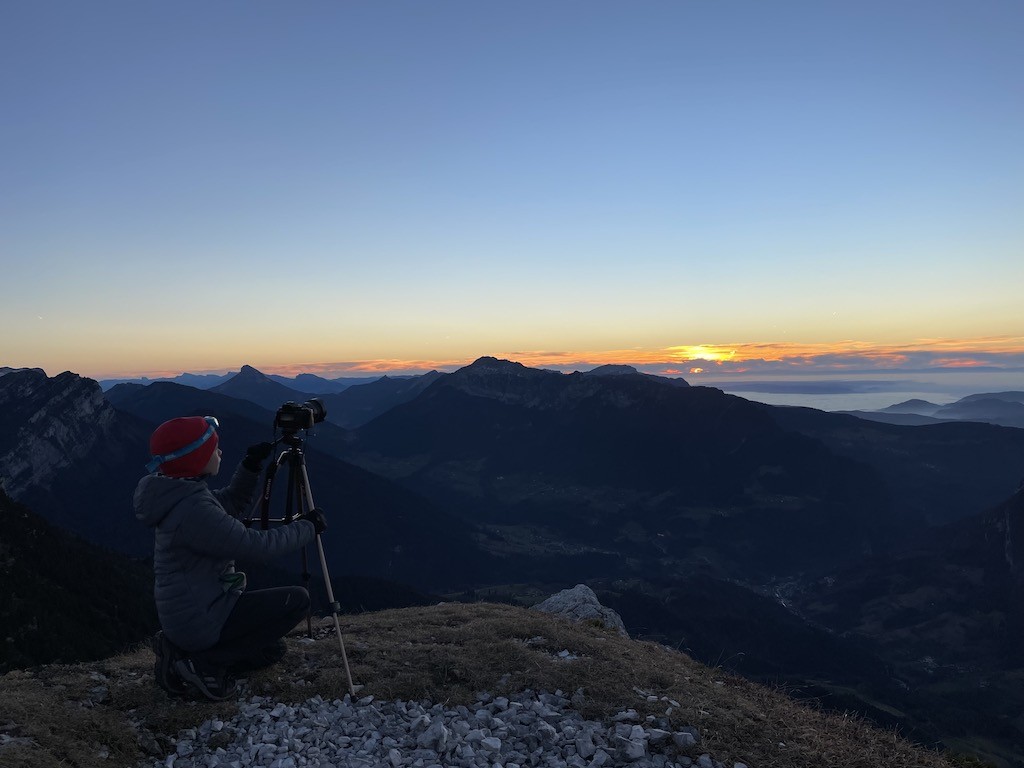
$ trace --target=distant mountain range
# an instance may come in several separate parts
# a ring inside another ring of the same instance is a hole
[[[318,394],[337,393],[351,386],[369,383],[378,380],[381,376],[357,377],[342,377],[334,379],[328,379],[311,374],[300,374],[295,377],[287,377],[271,374],[266,377],[295,391]],[[124,383],[146,385],[158,382],[171,382],[194,387],[200,389],[211,389],[239,375],[240,371],[235,373],[217,374],[201,374],[183,373],[174,377],[160,377],[153,379],[142,377],[100,380],[99,384],[104,392],[113,387]],[[5,370],[0,367],[0,374]]]
[[[1020,428],[1024,428],[1024,392],[1018,391],[972,394],[950,404],[941,405],[918,399],[905,401],[877,411],[847,411],[843,412],[865,419],[889,423],[915,426],[940,423],[946,421],[972,421]]]
[[[251,366],[244,366],[238,373],[202,374],[183,373],[177,376],[152,379],[141,377],[121,379],[106,379],[99,382],[103,392],[124,383],[145,385],[168,381],[201,389],[213,389],[275,409],[289,398],[298,402],[311,397],[334,395],[369,384],[380,383],[380,387],[351,393],[351,399],[331,400],[337,416],[331,420],[344,427],[356,427],[368,422],[404,399],[391,394],[397,390],[419,393],[424,375],[398,376],[341,377],[330,379],[306,373],[291,377],[261,373]],[[1005,426],[1024,427],[1024,391],[971,394],[954,403],[942,405],[919,399],[909,400],[873,411],[849,410],[836,412],[874,421],[907,426],[917,426],[948,421],[974,421]],[[638,370],[629,365],[603,365],[584,373],[593,376],[636,375]],[[833,383],[809,381],[801,384],[801,391],[832,391]],[[684,379],[643,374],[676,386],[690,386]],[[265,382],[274,382],[285,388],[274,391]],[[0,375],[22,369],[0,367]],[[741,391],[744,382],[737,382],[730,391]],[[444,375],[433,371],[425,375],[430,379]],[[758,382],[758,391],[765,390],[765,382]],[[259,383],[253,380],[253,373],[259,374]]]
[[[354,432],[348,458],[434,499],[468,521],[490,526],[495,552],[546,551],[564,567],[572,559],[589,564],[590,573],[628,572],[634,558],[646,573],[661,568],[675,572],[685,563],[721,574],[753,576],[824,565],[835,558],[860,557],[861,548],[849,543],[882,546],[896,520],[885,496],[857,464],[837,456],[815,442],[781,429],[755,404],[710,388],[678,386],[641,374],[609,376],[553,373],[491,358],[484,358],[435,382],[413,401],[397,406]]]

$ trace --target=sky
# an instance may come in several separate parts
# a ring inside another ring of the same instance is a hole
[[[264,2],[33,2],[0,4],[0,366],[74,371],[95,378],[237,370],[245,363],[271,373],[338,375],[454,369],[486,354],[566,371],[620,362],[701,383],[841,381],[856,388],[1024,389],[1024,5],[1019,2],[687,2]]]

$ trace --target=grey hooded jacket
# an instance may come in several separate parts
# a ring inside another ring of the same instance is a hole
[[[240,466],[226,489],[211,491],[204,480],[172,478],[158,474],[147,475],[139,482],[133,499],[137,518],[155,529],[154,573],[155,579],[154,596],[161,625],[168,639],[186,651],[204,650],[216,644],[225,623],[245,587],[244,574],[235,571],[234,560],[266,561],[299,548],[314,539],[315,531],[312,522],[302,520],[267,530],[249,529],[236,518],[247,510],[258,482],[258,475]]]

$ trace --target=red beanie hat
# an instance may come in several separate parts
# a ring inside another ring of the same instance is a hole
[[[176,418],[163,423],[155,430],[150,439],[150,451],[154,460],[146,467],[151,472],[158,469],[160,473],[170,477],[183,478],[201,476],[217,446],[219,438],[216,431],[217,421],[211,417],[194,416]]]

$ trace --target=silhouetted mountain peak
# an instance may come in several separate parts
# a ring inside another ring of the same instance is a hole
[[[551,401],[552,395],[561,389],[560,385],[568,378],[561,373],[530,368],[519,363],[490,357],[482,357],[470,365],[458,370],[441,380],[448,386],[455,388],[471,396],[492,399],[507,403],[517,403],[531,407],[541,406]]]
[[[268,409],[274,410],[286,401],[302,402],[312,396],[299,391],[273,380],[252,366],[244,365],[240,372],[225,382],[209,390],[209,391],[251,401]]]
[[[1024,391],[1004,391],[1006,392],[988,393],[981,393],[969,395],[961,399],[957,404],[962,403],[967,403],[980,400],[996,400],[1010,402],[1024,403]]]
[[[520,363],[483,356],[473,363],[447,376],[443,383],[470,395],[498,400],[507,404],[515,403],[530,408],[559,408],[570,407],[590,397],[600,397],[615,408],[631,407],[649,396],[649,385],[686,388],[690,385],[684,380],[642,373],[627,365],[606,365],[587,373],[577,372],[570,374],[528,367]]]
[[[911,399],[887,407],[879,411],[884,413],[913,414],[927,416],[932,416],[942,406],[922,399]]]
[[[615,376],[622,375],[639,374],[638,370],[632,366],[624,365],[606,364],[593,369],[585,373],[586,376]]]
[[[243,378],[253,380],[257,379],[268,380],[270,379],[257,369],[249,365],[243,365],[240,371],[234,378],[235,379]]]
[[[526,376],[535,375],[544,375],[552,373],[537,369],[529,368],[520,363],[488,356],[484,356],[478,359],[471,364],[455,372],[456,377],[463,372],[467,372],[478,375],[482,374]]]
[[[3,366],[0,366],[0,376],[12,373],[15,373],[25,371],[30,371],[44,376],[46,375],[44,370],[40,368],[15,368]]]
[[[680,387],[690,387],[689,383],[685,380],[681,378],[674,378],[641,372],[632,366],[619,364],[607,364],[595,368],[590,371],[583,374],[586,377],[609,377],[632,376],[641,376],[647,379],[671,386]]]

